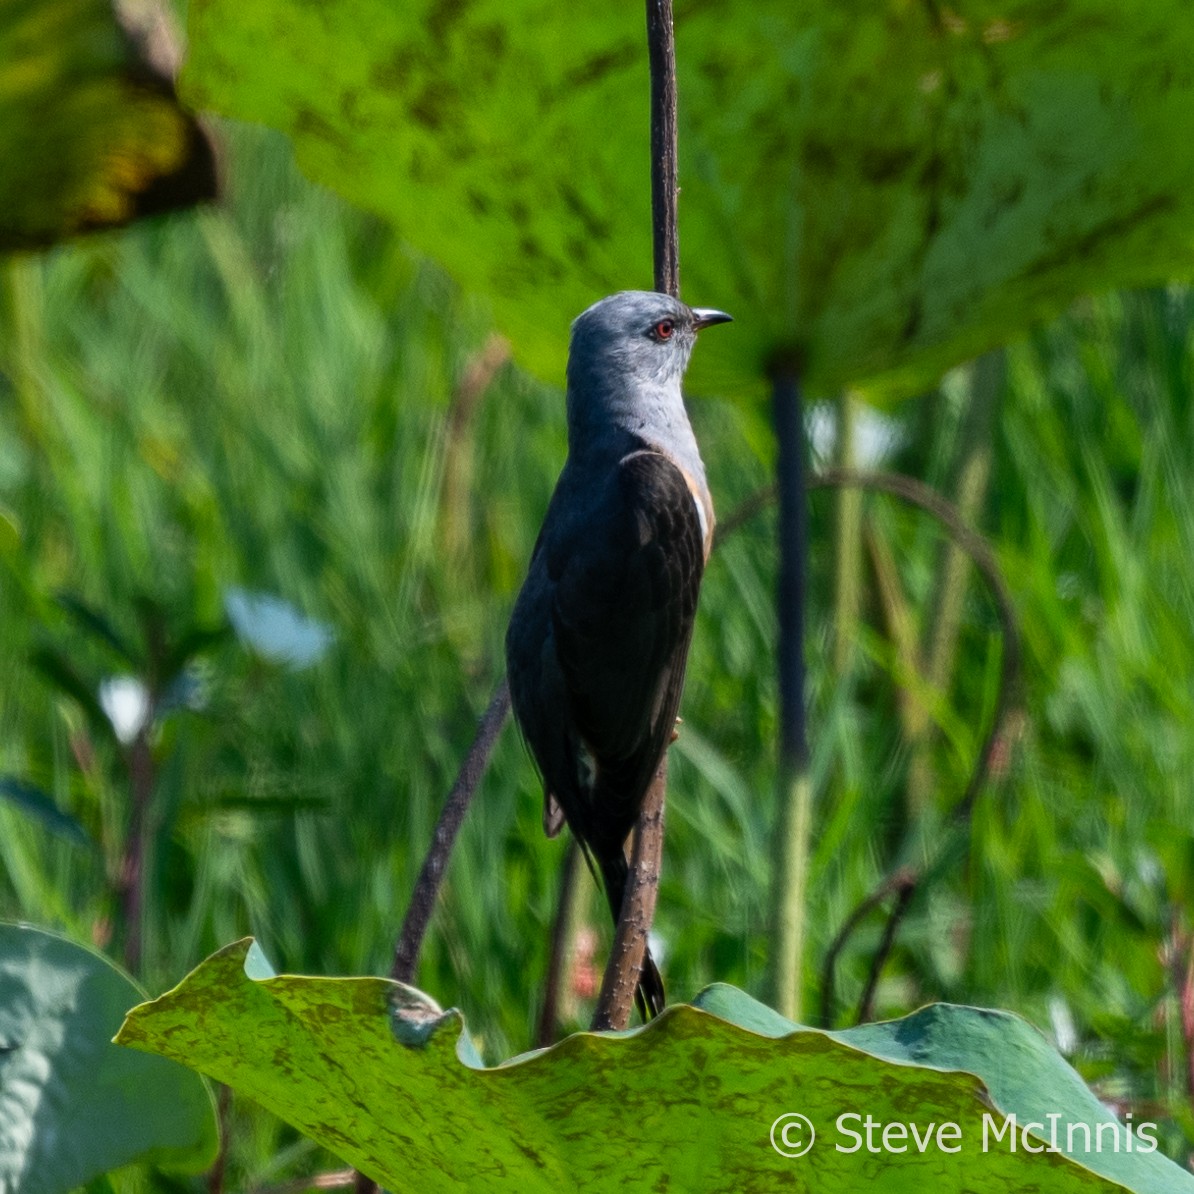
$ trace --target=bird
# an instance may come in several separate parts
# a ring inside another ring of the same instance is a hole
[[[645,795],[674,734],[703,571],[712,543],[715,515],[699,449],[680,388],[699,330],[732,320],[724,311],[689,306],[660,292],[622,291],[590,305],[572,324],[566,375],[567,456],[546,513],[506,634],[507,676],[514,716],[544,783],[544,830],[553,837],[566,821],[603,883],[615,924],[619,919],[628,873],[625,843],[640,814]],[[635,998],[644,1021],[662,1011],[665,1000],[662,979],[648,949]]]

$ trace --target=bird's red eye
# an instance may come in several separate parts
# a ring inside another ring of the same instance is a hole
[[[657,323],[652,330],[653,337],[658,340],[665,340],[670,338],[674,331],[674,322],[670,319],[664,319]]]

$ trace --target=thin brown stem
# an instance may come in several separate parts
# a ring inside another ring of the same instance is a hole
[[[646,952],[648,935],[653,919],[658,889],[660,861],[662,854],[667,767],[667,756],[665,752],[645,798],[635,834],[627,882],[614,941],[591,1027],[593,1031],[622,1029],[628,1025]]]
[[[538,1047],[547,1047],[555,1042],[558,1025],[560,998],[567,964],[574,889],[579,866],[580,850],[575,839],[571,837],[560,873],[557,910],[551,936],[548,970],[543,1003],[537,1029],[536,1039]]]
[[[838,957],[851,935],[867,916],[891,894],[905,886],[916,884],[916,873],[908,868],[902,868],[887,877],[860,902],[851,912],[833,940],[825,956],[821,987],[821,1024],[830,1028],[835,1000],[836,965]]]
[[[872,1011],[874,990],[900,924],[919,894],[953,863],[957,855],[965,850],[965,837],[975,802],[989,776],[994,755],[1005,733],[1020,670],[1020,637],[1012,599],[993,550],[984,537],[968,525],[954,506],[921,481],[901,474],[845,469],[827,469],[809,478],[808,489],[850,486],[887,493],[930,513],[979,571],[994,601],[1003,638],[1000,679],[991,723],[962,794],[949,817],[949,827],[929,864],[921,868],[900,868],[882,880],[850,914],[827,955],[822,974],[822,1022],[830,1024],[833,1012],[834,969],[846,942],[870,912],[895,890],[899,894],[885,925],[881,945],[874,959],[859,1012],[860,1017]],[[750,497],[723,522],[719,542],[775,500],[775,487],[769,487]]]
[[[647,34],[651,84],[651,182],[655,289],[679,298],[680,293],[678,227],[677,93],[672,0],[646,0]]]
[[[405,983],[414,983],[421,946],[430,920],[455,839],[509,711],[510,697],[507,682],[503,679],[490,702],[438,820],[431,845],[424,860],[396,947],[390,977]]]
[[[146,880],[146,854],[154,776],[154,768],[149,738],[151,719],[147,716],[146,721],[129,748],[126,764],[130,784],[131,814],[129,830],[120,867],[120,904],[125,936],[123,958],[126,969],[134,975],[140,972],[143,950],[144,887]]]
[[[229,1122],[232,1092],[227,1085],[219,1084],[217,1102],[217,1117],[219,1136],[219,1143],[217,1157],[208,1173],[207,1189],[209,1194],[223,1194],[226,1169],[230,1141]]]
[[[898,886],[896,900],[888,919],[878,948],[872,957],[869,973],[859,1005],[857,1016],[857,1023],[865,1023],[874,1020],[874,999],[883,968],[894,944],[896,933],[903,916],[918,887],[920,876],[914,872],[902,885]]]
[[[658,882],[662,864],[663,824],[667,766],[665,754],[646,796],[639,817],[620,918],[593,1021],[593,1028],[623,1028],[628,1024],[656,902]],[[679,297],[677,148],[677,101],[672,0],[646,0],[646,22],[651,84],[651,174],[654,276],[655,290]]]

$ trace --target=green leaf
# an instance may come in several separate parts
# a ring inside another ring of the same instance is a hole
[[[852,384],[881,399],[916,392],[957,362],[977,355],[1085,292],[1188,275],[1194,270],[1194,10],[1182,0],[971,0],[957,5],[730,0],[716,5],[691,1],[675,6],[680,106],[681,257],[685,297],[729,310],[739,322],[699,347],[690,378],[695,389],[757,389],[768,362],[784,353],[800,361],[809,389],[828,394]],[[297,6],[278,0],[194,0],[189,9],[191,55],[181,85],[192,103],[284,130],[310,176],[393,221],[409,242],[440,260],[464,286],[486,295],[522,363],[554,381],[562,380],[569,319],[605,292],[651,285],[647,64],[642,9],[633,5],[564,6],[533,0],[412,1],[340,0]]]
[[[34,785],[11,776],[0,776],[0,799],[8,801],[52,832],[80,846],[89,846],[94,843],[80,823],[73,817],[59,809],[52,796]]]
[[[132,981],[101,956],[61,937],[25,926],[0,923],[0,1189],[15,1194],[63,1194],[111,1169],[144,1160],[187,1172],[198,1172],[214,1160],[217,1138],[213,1099],[200,1078],[164,1058],[138,1056],[115,1046],[110,1040],[129,1004],[144,996]]]
[[[57,594],[57,602],[85,634],[105,644],[133,668],[141,668],[143,661],[106,616],[86,603],[83,599],[74,594],[64,591]]]
[[[62,694],[70,698],[80,707],[94,731],[107,738],[115,738],[115,733],[111,722],[91,688],[65,654],[50,646],[40,646],[31,653],[30,664]]]
[[[1090,1170],[1061,1152],[1024,1153],[1034,1137],[1005,1127],[1004,1113],[1039,1118],[1041,1107],[1059,1113],[1063,1122],[1113,1123],[1065,1063],[1028,1025],[1009,1015],[940,1005],[894,1023],[834,1034],[797,1027],[733,988],[712,988],[696,1006],[674,1006],[645,1028],[622,1034],[583,1034],[492,1069],[480,1065],[457,1011],[442,1013],[426,995],[388,980],[276,977],[252,943],[242,940],[208,959],[169,994],[130,1012],[117,1041],[177,1058],[249,1095],[382,1183],[397,1189],[517,1189],[524,1192],[616,1189],[853,1191],[878,1181],[880,1190],[991,1192],[1031,1188],[1055,1192],[1133,1191],[1175,1194],[1194,1189],[1194,1179],[1158,1156],[1117,1155],[1112,1182],[1105,1157],[1087,1157]],[[960,1151],[843,1152],[854,1140],[836,1125],[839,1115],[852,1112],[881,1121],[915,1122],[922,1137],[930,1124],[957,1123]],[[792,1112],[808,1116],[818,1136],[808,1155],[781,1157],[769,1139],[778,1118]],[[984,1115],[1004,1132],[1003,1141],[982,1152]]]
[[[189,205],[215,196],[216,184],[213,150],[206,136],[175,100],[169,69],[169,51],[161,12],[144,3],[138,5],[146,26],[137,29],[106,0],[6,0],[0,7],[0,250],[40,247],[85,230],[122,224],[138,216]]]

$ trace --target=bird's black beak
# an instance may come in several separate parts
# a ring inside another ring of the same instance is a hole
[[[716,309],[692,308],[694,318],[693,325],[695,330],[699,331],[704,328],[709,326],[733,321],[733,316]]]

